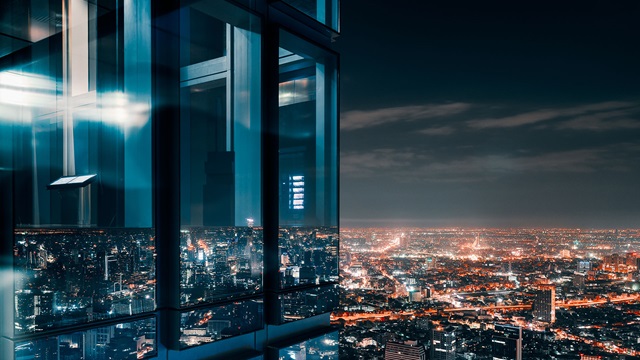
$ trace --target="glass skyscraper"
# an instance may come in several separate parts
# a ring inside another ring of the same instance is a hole
[[[338,303],[338,57],[331,45],[338,33],[338,0],[269,1],[265,0],[33,0],[4,2],[0,7],[0,187],[1,331],[0,358],[9,360],[46,359],[84,359],[197,358],[276,359],[287,353],[312,355],[321,350],[324,359],[338,358],[337,333],[329,324],[329,314]]]

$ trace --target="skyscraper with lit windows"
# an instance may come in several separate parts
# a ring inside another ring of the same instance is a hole
[[[455,329],[451,327],[444,328],[439,326],[431,329],[431,340],[430,359],[445,360],[454,360],[456,355],[457,343]]]
[[[503,324],[496,324],[492,338],[492,356],[493,360],[522,360],[522,327]]]
[[[555,285],[549,284],[544,284],[539,286],[536,292],[535,298],[533,306],[533,314],[535,319],[544,322],[552,323],[555,322]]]

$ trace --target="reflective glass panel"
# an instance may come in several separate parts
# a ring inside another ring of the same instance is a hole
[[[50,29],[43,38],[28,47],[6,56],[2,63],[12,65],[0,69],[0,121],[12,134],[13,148],[14,202],[15,334],[29,333],[74,324],[155,310],[155,233],[152,220],[152,160],[150,106],[151,100],[150,3],[146,0],[109,5],[79,0],[70,0],[60,7],[60,2],[49,1],[49,13],[38,20]],[[33,5],[33,12],[44,11]]]
[[[322,287],[305,290],[300,290],[279,295],[279,303],[281,314],[281,323],[289,322],[298,320],[333,311],[338,306],[340,288],[336,285]]]
[[[220,306],[202,308],[195,310],[181,313],[180,338],[180,344],[181,348],[185,348],[204,344],[255,331],[263,328],[263,304],[262,300],[249,300]]]
[[[181,98],[180,130],[181,156],[181,304],[186,306],[260,291],[262,287],[261,141],[260,106],[260,26],[258,18],[225,2],[207,0],[197,2],[181,9]]]
[[[321,283],[338,280],[338,266],[337,175],[337,72],[335,55],[284,31],[280,32],[279,70],[280,75],[279,92],[279,217],[280,227],[279,246],[281,287],[287,287],[308,283]]]
[[[35,332],[62,326],[153,311],[155,307],[155,289],[154,232],[150,229],[23,229],[16,232],[14,249],[15,279],[15,330],[16,334]]]
[[[319,284],[338,281],[338,265],[339,235],[336,227],[281,227],[279,234],[280,281],[283,287],[289,287],[308,284]]]
[[[91,360],[112,359],[133,360],[154,357],[157,351],[156,322],[154,317],[137,321],[122,323],[111,326],[101,327],[33,340],[15,343],[15,359],[61,360]]]
[[[338,349],[339,343],[339,336],[337,331],[323,335],[286,347],[278,349],[277,353],[279,360],[295,359],[310,360],[335,360],[339,359]]]
[[[315,19],[319,22],[335,30],[339,30],[339,0],[283,0],[283,2],[295,8],[305,14]]]
[[[181,231],[181,303],[190,305],[200,303],[214,299],[224,299],[239,295],[258,292],[262,286],[262,265],[263,261],[262,236],[261,229],[250,227],[194,227]]]

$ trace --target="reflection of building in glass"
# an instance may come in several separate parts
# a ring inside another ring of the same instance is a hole
[[[16,280],[15,289],[16,298],[15,333],[31,333],[66,325],[148,312],[155,309],[155,264],[153,251],[154,245],[153,231],[142,229],[104,231],[87,229],[77,230],[44,230],[31,229],[19,231],[16,235],[16,244],[14,248],[14,264],[21,274]]]
[[[107,326],[42,338],[30,341],[18,342],[15,347],[15,359],[41,359],[45,360],[70,359],[124,359],[147,358],[157,355],[157,340],[155,336],[155,318],[147,318],[147,319]]]
[[[263,301],[251,301],[240,302],[214,307],[209,307],[182,313],[180,326],[181,330],[180,342],[181,348],[195,346],[228,338],[262,329]]]
[[[300,175],[293,175],[289,177],[289,209],[298,210],[304,210],[304,191],[305,185],[304,180],[304,176]]]
[[[277,359],[281,360],[288,359],[313,360],[335,360],[339,359],[338,346],[338,332],[334,331],[310,338],[297,336],[291,340],[271,346],[267,354],[269,359]]]
[[[331,49],[338,27],[338,1],[299,1],[289,4],[264,0],[129,1],[37,0],[3,5],[0,27],[0,238],[1,273],[6,281],[0,282],[1,354],[2,359],[87,360],[158,358],[260,358],[268,346],[294,334],[307,334],[330,329],[329,313],[337,303],[339,233],[337,217],[338,152],[337,55]],[[337,357],[337,341],[320,353],[313,344],[304,356]]]
[[[181,265],[180,269],[181,303],[186,305],[206,302],[216,299],[225,299],[235,295],[255,294],[262,289],[263,242],[261,229],[257,227],[217,227],[215,228],[193,228],[181,231],[180,258]]]
[[[289,228],[281,227],[279,238],[280,282],[283,288],[288,288],[294,286],[309,284],[324,284],[338,281],[338,264],[339,258],[338,251],[339,235],[336,227],[328,228],[322,227],[316,228],[294,227]]]
[[[338,307],[339,291],[338,285],[330,285],[319,288],[313,288],[306,290],[299,290],[286,293],[279,295],[278,301],[281,306],[279,319],[275,320],[281,323],[294,321],[333,311]]]

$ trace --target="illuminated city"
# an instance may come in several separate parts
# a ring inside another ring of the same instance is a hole
[[[635,252],[640,244],[640,230],[536,229],[497,229],[341,228],[341,286],[343,290],[340,310],[333,313],[332,321],[342,327],[341,356],[348,359],[383,359],[384,347],[388,341],[416,341],[427,348],[427,352],[435,350],[453,356],[436,358],[495,359],[512,359],[496,356],[499,345],[513,340],[514,355],[519,340],[523,359],[573,358],[624,355],[631,359],[640,356],[640,271],[640,254]],[[444,339],[450,334],[450,347],[444,349]]]
[[[123,317],[155,310],[155,258],[154,231],[148,229],[104,230],[27,229],[17,230],[14,249],[15,277],[15,333],[31,333],[74,324],[118,317]]]

